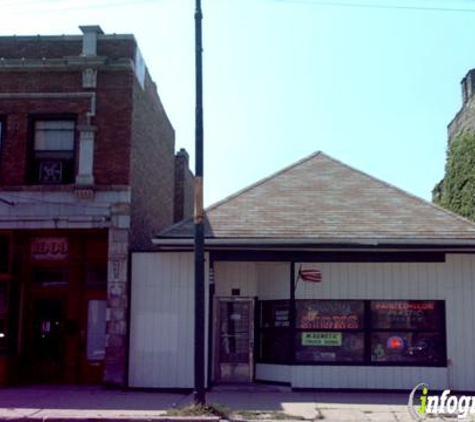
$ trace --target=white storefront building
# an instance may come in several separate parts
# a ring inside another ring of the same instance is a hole
[[[475,366],[473,360],[475,345],[475,224],[358,171],[318,152],[209,208],[206,215],[207,345],[207,381],[209,386],[219,383],[268,382],[288,385],[295,389],[318,388],[379,389],[409,390],[423,381],[433,388],[475,392]],[[161,251],[134,253],[132,257],[132,279],[129,366],[129,386],[170,389],[193,387],[194,299],[193,220],[187,220],[172,227],[153,240]]]

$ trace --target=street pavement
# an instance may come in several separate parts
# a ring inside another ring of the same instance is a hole
[[[192,402],[192,395],[136,391],[132,390],[109,390],[101,387],[81,386],[29,386],[0,388],[0,420],[47,421],[85,420],[92,421],[147,421],[174,420],[165,417],[167,409],[186,406]],[[268,421],[278,417],[282,420],[282,413],[315,421],[336,422],[345,421],[376,421],[389,422],[413,421],[407,410],[407,394],[374,393],[360,392],[353,393],[323,392],[293,392],[286,388],[279,387],[257,386],[248,388],[217,387],[207,394],[207,403],[218,403],[234,410],[247,411],[240,420],[264,419]],[[198,418],[194,421],[217,420],[217,418]]]

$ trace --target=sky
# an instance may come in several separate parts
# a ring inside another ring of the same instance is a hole
[[[461,107],[460,81],[475,64],[475,0],[202,0],[203,22],[205,185],[205,204],[209,205],[316,151],[321,151],[365,172],[430,201],[432,188],[443,177],[447,143],[447,125]],[[80,34],[79,25],[100,25],[105,33],[133,33],[136,38],[176,134],[176,149],[186,148],[190,155],[190,165],[194,169],[194,111],[195,107],[194,22],[195,0],[0,0],[0,35],[29,35]]]

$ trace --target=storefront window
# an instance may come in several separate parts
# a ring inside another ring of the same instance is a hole
[[[289,364],[293,360],[291,354],[294,354],[296,364],[391,365],[446,366],[445,312],[444,301],[378,300],[296,300],[295,329],[290,326],[290,308],[289,301],[261,301],[259,311],[259,328],[257,354],[259,362]],[[294,342],[292,349],[290,342],[292,336]]]
[[[364,362],[364,330],[365,326],[364,301],[316,300],[298,300],[296,306],[295,358],[298,363],[333,362]]]
[[[285,300],[277,300],[273,301],[260,301],[259,324],[257,359],[261,362],[270,363],[288,363],[290,356],[290,338],[289,301]]]
[[[371,362],[386,363],[390,362],[432,364],[432,365],[443,364],[445,360],[444,317],[443,301],[371,301]]]

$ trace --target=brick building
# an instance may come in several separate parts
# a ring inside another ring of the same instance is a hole
[[[79,36],[52,36],[0,37],[0,378],[0,382],[58,382],[79,383],[102,382],[112,385],[124,385],[126,381],[126,357],[129,292],[129,251],[151,248],[150,235],[190,214],[192,176],[189,170],[187,151],[181,150],[176,157],[174,133],[133,35],[105,35],[99,26],[84,26]],[[175,195],[175,183],[180,193]]]
[[[465,131],[475,132],[475,69],[471,69],[461,81],[462,97],[462,106],[460,110],[448,125],[448,130],[449,144],[454,136],[458,133]]]

